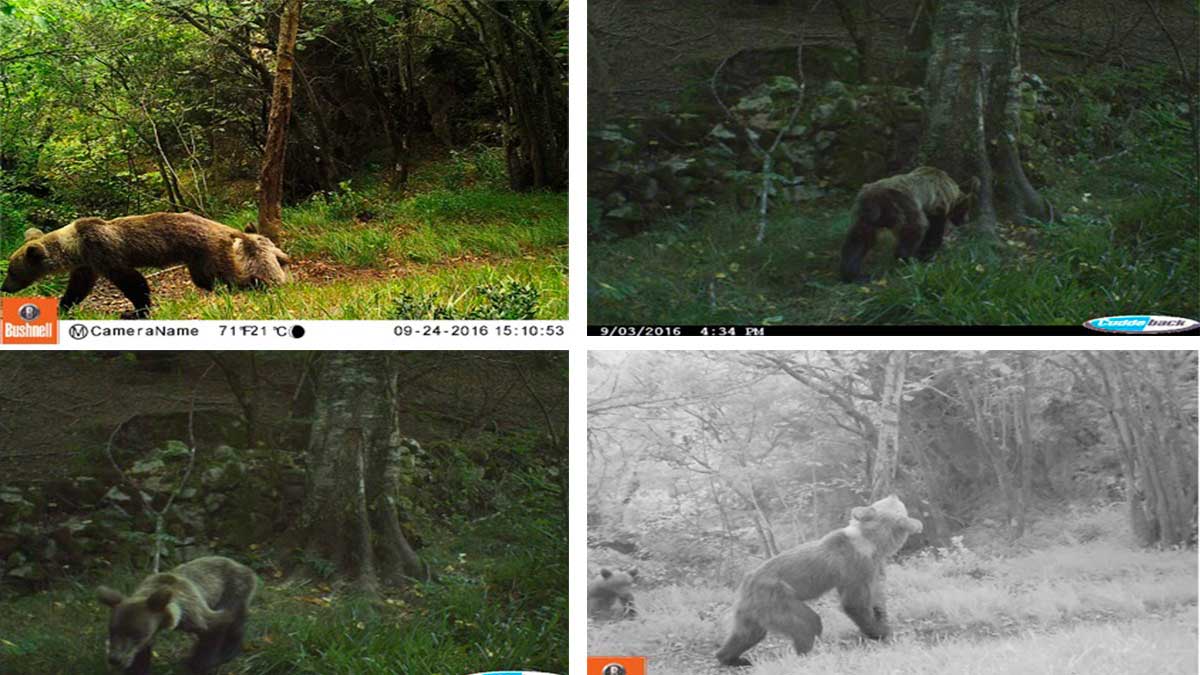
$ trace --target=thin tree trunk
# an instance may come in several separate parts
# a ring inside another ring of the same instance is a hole
[[[908,360],[908,353],[904,351],[893,351],[888,353],[884,365],[884,377],[876,424],[878,430],[875,452],[874,470],[871,481],[871,500],[875,501],[891,493],[899,458],[900,410]]]
[[[1032,432],[1031,400],[1033,360],[1029,352],[1021,352],[1019,357],[1022,375],[1022,390],[1018,393],[1017,412],[1014,420],[1017,424],[1016,440],[1020,454],[1020,481],[1018,489],[1017,512],[1018,523],[1017,528],[1017,537],[1023,536],[1027,528],[1028,505],[1031,489],[1034,454],[1034,444]]]
[[[294,54],[301,9],[302,0],[285,0],[280,26],[276,58],[277,59],[267,136],[258,187],[258,232],[279,244],[282,240],[282,208],[283,178],[288,124],[290,119],[293,87]]]

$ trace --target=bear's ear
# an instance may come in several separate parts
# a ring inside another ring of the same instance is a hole
[[[110,607],[115,607],[121,603],[124,598],[122,594],[114,589],[105,586],[101,586],[96,589],[97,598],[101,603]]]
[[[600,576],[605,579],[609,579],[612,575],[612,572],[606,568],[602,568],[600,571]]]
[[[869,506],[864,507],[856,507],[852,509],[851,516],[854,520],[863,521],[874,519],[876,515],[875,509]]]
[[[27,242],[44,236],[44,232],[39,229],[35,228],[28,228],[24,233],[24,241]]]
[[[164,611],[170,602],[172,597],[172,591],[169,589],[159,589],[149,596],[146,600],[146,604],[147,608],[153,611],[158,612]]]
[[[34,264],[39,264],[47,259],[47,253],[44,247],[40,244],[34,243],[26,247],[24,255],[27,262]]]
[[[636,578],[638,574],[638,570],[635,566],[634,568],[630,568],[627,572],[630,576]]]

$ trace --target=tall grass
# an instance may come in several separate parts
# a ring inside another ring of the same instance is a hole
[[[1055,223],[1003,229],[995,239],[964,229],[952,230],[945,247],[928,263],[900,263],[891,258],[895,241],[884,233],[866,264],[876,280],[865,285],[840,283],[836,276],[841,241],[849,221],[844,212],[817,209],[776,211],[764,246],[753,244],[751,216],[731,210],[676,220],[629,239],[590,243],[588,289],[589,323],[912,324],[979,325],[1077,325],[1092,317],[1125,313],[1152,313],[1200,317],[1200,239],[1192,238],[1152,249],[1115,245],[1112,224],[1101,217],[1068,214]]]
[[[887,643],[864,643],[832,593],[811,605],[821,616],[825,629],[813,652],[801,658],[794,655],[790,642],[774,634],[747,655],[757,666],[745,672],[762,675],[802,672],[870,673],[1070,673],[1195,672],[1197,615],[1197,561],[1195,551],[1153,551],[1131,548],[1106,532],[1086,543],[1055,544],[1019,555],[987,556],[958,544],[890,565],[887,577],[887,598],[896,639]],[[721,672],[713,655],[724,638],[735,591],[727,586],[673,585],[637,589],[638,616],[632,620],[589,624],[588,652],[646,655],[654,673]]]

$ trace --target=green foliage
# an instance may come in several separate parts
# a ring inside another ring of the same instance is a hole
[[[693,112],[671,112],[642,118],[617,121],[589,131],[589,194],[591,198],[590,233],[599,239],[638,231],[653,223],[691,210],[704,210],[719,204],[751,205],[762,192],[762,158],[747,139],[747,133],[762,148],[769,147],[790,120],[797,101],[798,83],[790,77],[775,76],[730,102],[736,123],[715,112],[707,117]],[[825,194],[828,185],[854,187],[883,176],[889,161],[893,163],[916,143],[911,134],[922,113],[919,99],[911,89],[881,85],[850,85],[830,80],[822,88],[809,87],[801,110],[774,151],[767,192],[773,209],[781,204],[809,202]]]
[[[447,190],[454,191],[467,187],[479,186],[494,189],[502,189],[506,186],[507,178],[502,149],[490,147],[477,143],[464,150],[451,150],[451,159],[450,168],[442,175],[442,187]]]
[[[396,300],[393,318],[405,320],[523,320],[537,318],[539,290],[528,284],[522,284],[512,279],[507,279],[498,284],[485,284],[474,289],[479,301],[470,306],[462,304],[466,294],[444,298],[433,295],[416,296],[403,291]]]

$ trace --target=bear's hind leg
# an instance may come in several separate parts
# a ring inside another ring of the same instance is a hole
[[[879,229],[874,225],[858,222],[853,225],[847,235],[842,248],[840,267],[840,276],[843,281],[849,283],[858,283],[868,281],[870,277],[861,271],[863,263],[876,238]]]
[[[65,311],[75,306],[88,296],[92,290],[97,278],[96,272],[91,267],[79,267],[72,270],[66,289],[60,300],[60,309]]]
[[[769,628],[785,635],[792,639],[794,648],[798,655],[803,655],[811,651],[816,637],[821,634],[823,627],[820,617],[817,613],[801,601],[791,601],[785,609],[781,609],[772,618]]]
[[[733,629],[725,643],[715,655],[721,664],[729,666],[748,666],[752,664],[741,655],[764,639],[767,633],[766,629],[757,622],[740,611],[735,614]]]
[[[151,306],[150,289],[147,281],[143,275],[135,269],[114,270],[110,271],[105,275],[133,303],[134,311],[121,314],[123,319],[134,318],[139,319],[148,318]]]

